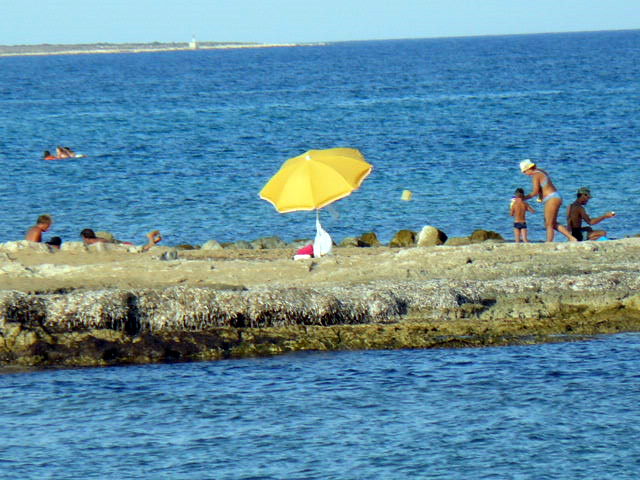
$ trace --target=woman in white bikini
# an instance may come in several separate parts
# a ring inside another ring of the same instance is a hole
[[[520,168],[522,173],[526,175],[531,176],[533,184],[533,191],[528,195],[524,197],[524,201],[538,196],[544,204],[544,209],[545,225],[547,233],[546,242],[553,242],[556,230],[566,236],[569,241],[578,241],[571,234],[564,225],[559,224],[557,220],[558,215],[562,202],[562,198],[555,187],[549,176],[544,170],[538,169],[532,161],[527,159],[520,162]]]

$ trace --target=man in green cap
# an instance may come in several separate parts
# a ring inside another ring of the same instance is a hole
[[[577,199],[569,206],[567,211],[568,227],[572,234],[578,241],[589,240],[597,240],[606,236],[607,231],[601,230],[593,230],[591,226],[599,223],[605,219],[610,218],[615,216],[615,212],[608,212],[601,216],[596,218],[590,218],[586,211],[585,206],[592,197],[589,187],[581,187],[577,192]],[[589,225],[585,227],[581,226],[583,221]]]

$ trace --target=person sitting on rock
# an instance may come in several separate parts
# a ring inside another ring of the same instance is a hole
[[[53,236],[49,241],[45,242],[47,244],[57,249],[60,249],[61,247],[62,242],[61,237],[57,236]]]
[[[42,242],[42,234],[50,229],[51,225],[53,224],[53,220],[51,216],[45,214],[38,217],[35,225],[28,230],[25,235],[25,240],[33,242]]]
[[[592,197],[589,188],[585,187],[581,187],[577,192],[577,199],[568,208],[567,213],[568,227],[571,231],[573,236],[579,241],[588,240],[597,240],[606,237],[606,230],[593,230],[591,226],[599,223],[605,219],[614,217],[616,212],[608,212],[601,216],[596,218],[590,218],[586,211],[585,206]],[[584,220],[589,225],[585,227],[581,227]],[[586,238],[582,235],[586,233]]]

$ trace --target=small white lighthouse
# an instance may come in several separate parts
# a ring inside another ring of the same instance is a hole
[[[198,45],[194,35],[193,37],[192,35],[192,39],[189,43],[189,48],[193,50],[197,50],[198,49]]]

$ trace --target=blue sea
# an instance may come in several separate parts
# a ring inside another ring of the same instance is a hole
[[[638,367],[640,334],[625,334],[583,342],[475,349],[305,353],[268,358],[185,364],[156,365],[0,375],[0,479],[77,479],[324,480],[425,479],[636,480],[640,471],[640,374]]]
[[[81,229],[108,230],[120,239],[141,243],[150,229],[161,229],[168,244],[200,244],[212,238],[224,242],[277,235],[286,241],[314,237],[315,217],[311,211],[280,214],[257,194],[285,160],[313,148],[358,147],[375,169],[359,190],[320,212],[322,224],[336,241],[372,230],[385,243],[399,230],[434,225],[450,236],[466,236],[478,228],[492,229],[511,239],[512,221],[507,212],[515,187],[531,188],[530,179],[519,173],[518,162],[529,157],[549,172],[568,205],[581,185],[590,187],[594,196],[587,209],[594,217],[613,209],[619,215],[602,223],[613,239],[640,233],[640,171],[637,167],[640,156],[640,30],[609,32],[338,43],[320,46],[130,54],[41,56],[0,58],[0,162],[5,179],[0,185],[3,210],[0,242],[21,239],[40,213],[52,213],[56,222],[49,234],[78,242]],[[41,160],[44,150],[53,150],[58,145],[70,146],[88,158],[54,162]],[[531,240],[545,239],[541,209],[529,218]],[[400,200],[404,189],[414,192],[412,202]]]
[[[287,241],[315,235],[313,212],[279,214],[257,194],[285,160],[312,148],[358,147],[375,168],[359,190],[320,212],[322,223],[336,240],[373,230],[385,242],[401,229],[435,225],[451,236],[465,236],[481,227],[512,237],[508,203],[515,187],[531,188],[517,165],[529,157],[550,173],[568,205],[578,187],[589,186],[594,196],[587,207],[594,217],[612,209],[619,215],[602,223],[612,239],[640,233],[640,107],[640,31],[337,43],[319,46],[136,54],[0,57],[0,164],[3,170],[0,242],[20,239],[39,214],[51,213],[56,220],[50,234],[77,241],[82,228],[111,231],[120,239],[142,243],[148,230],[160,228],[167,244],[247,240],[276,234]],[[625,334],[578,342],[504,348],[310,353],[258,359],[97,369],[53,370],[0,375],[0,479],[418,479],[635,479],[640,468],[640,413],[639,334]],[[53,162],[41,161],[42,151],[68,145],[88,158]],[[541,212],[529,217],[530,239],[544,240]],[[410,202],[400,200],[404,189],[414,192]]]

